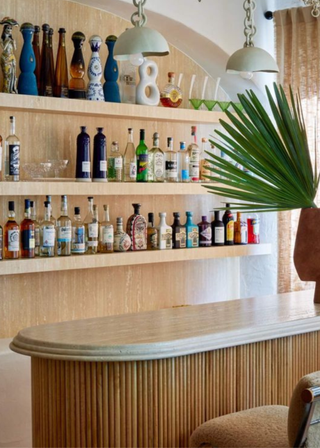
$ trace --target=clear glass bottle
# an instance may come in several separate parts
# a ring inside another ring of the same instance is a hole
[[[148,219],[147,238],[147,249],[149,250],[153,250],[158,249],[158,232],[154,225],[154,213],[148,213]]]
[[[237,219],[234,224],[234,243],[237,244],[244,245],[248,243],[248,228],[247,221],[242,219],[242,214],[241,212],[237,212]]]
[[[52,199],[51,195],[47,195],[46,198],[46,199],[49,203],[50,213],[50,220],[54,225],[55,227],[56,225],[56,218],[53,216],[52,211]]]
[[[36,205],[35,201],[30,201],[31,213],[31,218],[33,222],[35,227],[34,231],[35,245],[35,256],[39,256],[40,254],[40,225],[38,219],[37,221],[37,216]]]
[[[41,224],[40,229],[40,257],[54,257],[55,253],[56,233],[55,227],[50,219],[51,215],[51,207],[49,201],[44,201],[44,219]]]
[[[200,149],[197,143],[197,127],[192,125],[191,129],[192,143],[188,146],[189,158],[189,175],[191,182],[199,182],[200,178]]]
[[[84,221],[86,233],[86,254],[96,254],[98,250],[99,225],[98,220],[96,216],[94,216],[93,201],[93,197],[88,197],[88,212]]]
[[[20,239],[20,229],[15,219],[15,205],[14,201],[9,201],[8,206],[8,220],[4,228],[4,259],[19,259]]]
[[[172,243],[173,249],[177,249],[186,248],[186,227],[180,223],[180,213],[178,212],[173,212],[174,220],[172,227]]]
[[[202,138],[202,145],[200,157],[200,176],[201,182],[210,182],[210,179],[208,179],[208,176],[212,176],[213,174],[210,170],[211,163],[206,160],[206,158],[210,157],[206,153],[208,141],[208,139],[204,138]]]
[[[123,229],[123,219],[122,217],[118,217],[116,221],[117,225],[117,227],[114,236],[114,252],[125,252],[129,250],[131,246],[131,241],[130,237]]]
[[[104,211],[104,220],[101,222],[99,232],[99,240],[98,251],[101,253],[112,253],[114,250],[114,228],[111,222],[110,223],[109,209],[109,205],[103,205]]]
[[[165,153],[165,178],[166,182],[177,182],[178,180],[178,171],[177,154],[173,149],[173,138],[168,136],[167,141],[167,149]]]
[[[187,150],[186,149],[186,142],[180,142],[180,150],[178,154],[178,157],[179,173],[178,177],[181,182],[190,182],[189,171],[189,154]]]
[[[150,148],[149,155],[149,161],[148,178],[148,182],[164,182],[164,152],[160,149],[159,144],[159,135],[157,132],[153,134],[153,146],[151,150]]]
[[[137,173],[137,182],[147,182],[148,180],[149,159],[148,158],[148,148],[146,144],[145,143],[145,131],[144,129],[140,129],[140,140],[139,144],[136,149],[136,153]]]
[[[136,104],[136,78],[137,68],[128,60],[126,61],[121,61],[120,64],[119,89],[120,88],[121,103]]]
[[[225,245],[233,245],[234,243],[234,217],[230,209],[230,204],[226,204],[227,209],[224,214],[222,220],[224,224],[225,228]]]
[[[131,251],[146,250],[147,248],[147,224],[146,220],[140,213],[141,204],[132,204],[134,209],[134,213],[129,217],[127,221],[127,225],[126,229],[127,233],[131,239],[132,244],[131,245]]]
[[[220,211],[215,211],[214,214],[214,219],[211,224],[212,232],[212,245],[215,246],[223,246],[225,243],[225,229],[224,224],[220,219]]]
[[[108,158],[107,166],[108,174],[108,181],[121,182],[123,178],[123,157],[119,149],[119,145],[117,141],[113,141],[111,147],[111,153],[109,157]]]
[[[56,66],[54,80],[54,97],[69,98],[68,89],[69,85],[68,74],[68,68],[67,61],[65,40],[66,30],[63,28],[59,28],[59,43],[57,57],[56,62]]]
[[[10,134],[7,138],[5,142],[5,181],[20,181],[20,141],[15,134],[15,117],[11,116],[10,119]]]
[[[74,210],[74,219],[72,223],[72,233],[71,250],[72,254],[80,255],[85,254],[86,249],[85,238],[85,226],[81,218],[80,209],[80,207],[75,207]]]
[[[128,140],[125,151],[124,156],[124,181],[127,182],[135,182],[136,180],[137,173],[136,162],[136,152],[133,140],[133,129],[129,127],[128,132]]]
[[[20,225],[20,252],[21,258],[35,258],[35,226],[31,218],[31,213],[30,200],[25,198],[25,206],[24,219]]]
[[[168,84],[166,84],[164,88],[161,90],[160,95],[160,101],[163,107],[171,107],[176,108],[180,106],[182,102],[183,98],[182,91],[175,82],[175,73],[173,72],[169,72],[168,75]]]
[[[193,223],[193,212],[187,210],[186,215],[187,219],[185,224],[186,228],[187,240],[187,248],[195,248],[199,247],[199,229],[197,225]]]
[[[198,224],[199,230],[199,246],[202,247],[211,247],[212,245],[212,230],[211,225],[208,221],[206,216],[202,216],[202,221]]]
[[[71,250],[72,228],[72,224],[71,220],[68,215],[68,211],[67,196],[63,195],[61,198],[61,214],[57,221],[56,225],[57,231],[57,256],[67,256],[71,255]]]
[[[0,260],[4,259],[3,258],[3,229],[1,225],[0,226]]]
[[[172,227],[166,224],[166,214],[165,212],[161,212],[159,213],[160,221],[158,228],[157,226],[158,234],[158,249],[162,250],[167,249],[172,249]]]

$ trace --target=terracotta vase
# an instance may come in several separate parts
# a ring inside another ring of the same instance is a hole
[[[301,211],[294,250],[294,262],[298,275],[302,281],[315,281],[316,285],[314,299],[314,303],[320,303],[320,224],[320,209],[315,208],[301,209]]]

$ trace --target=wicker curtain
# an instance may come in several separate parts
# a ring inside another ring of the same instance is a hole
[[[275,19],[276,47],[277,60],[280,70],[279,81],[284,87],[287,93],[290,84],[295,91],[299,90],[302,101],[304,115],[308,131],[309,143],[313,156],[317,157],[318,167],[320,159],[319,155],[320,149],[316,150],[315,138],[319,133],[316,123],[320,124],[319,106],[320,98],[320,18],[311,17],[311,7],[303,7],[279,11],[274,14]],[[299,211],[283,212],[278,214],[278,247],[279,253],[278,276],[278,289],[279,293],[308,288],[312,285],[301,282],[298,277],[293,264],[293,252],[296,232],[299,216]],[[318,197],[317,204],[320,202]]]

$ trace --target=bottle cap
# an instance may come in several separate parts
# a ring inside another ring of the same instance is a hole
[[[134,130],[132,128],[128,128],[128,132],[130,133]]]
[[[41,33],[40,32],[40,26],[36,25],[35,24],[34,29],[35,34]]]
[[[140,140],[144,140],[145,138],[145,129],[140,129]]]
[[[175,77],[175,72],[168,72],[168,77],[171,78]]]
[[[10,120],[11,122],[15,121],[15,117],[14,116],[10,116]]]
[[[117,41],[117,37],[113,35],[109,35],[109,37],[108,35],[105,41],[105,43],[110,42],[115,42]]]
[[[191,130],[192,134],[195,134],[197,131],[197,126],[191,126]]]
[[[86,132],[87,128],[86,126],[80,126],[81,133],[82,132]]]
[[[15,205],[14,201],[9,201],[8,204],[9,211],[14,211],[15,209]]]
[[[30,207],[30,200],[29,199],[25,199],[25,209],[29,209]]]
[[[46,195],[46,198],[49,203],[51,203],[51,195]]]
[[[26,22],[22,24],[20,28],[20,31],[26,30],[30,30],[34,32],[34,27],[31,23],[27,22]]]
[[[156,132],[153,134],[153,138],[154,140],[159,139],[159,134],[160,133]]]
[[[50,205],[50,202],[48,201],[44,201],[44,205],[47,209]]]
[[[173,215],[175,218],[180,218],[180,212],[174,212]]]
[[[116,220],[117,224],[123,224],[123,218],[121,217],[117,217]]]
[[[203,216],[202,217],[202,221],[207,221],[207,216],[205,215]]]
[[[58,33],[62,34],[65,33],[66,33],[66,29],[64,28],[59,28]]]
[[[166,212],[159,212],[159,217],[166,217]]]
[[[186,142],[180,142],[180,150],[182,150],[186,149]]]
[[[30,207],[33,208],[34,206],[34,201],[31,201],[30,199]]]
[[[42,29],[44,32],[48,32],[50,28],[50,25],[48,24],[44,24],[42,25]]]
[[[186,211],[186,215],[189,216],[193,216],[193,212],[191,211]]]
[[[208,141],[208,139],[206,138],[202,138],[202,142],[205,143],[209,142]]]
[[[218,210],[216,211],[214,211],[215,216],[215,220],[220,220],[220,211]]]
[[[153,224],[154,220],[154,213],[150,212],[149,214],[148,212],[148,222],[152,222]]]
[[[97,132],[102,133],[104,129],[103,127],[98,127],[96,128]]]
[[[87,198],[89,202],[90,201],[94,199],[93,197],[89,197]]]
[[[61,195],[61,200],[65,200],[63,201],[67,200],[67,196],[65,195]]]
[[[167,137],[167,145],[168,147],[172,144],[173,140],[173,138],[171,137]]]
[[[75,215],[79,215],[80,213],[80,207],[75,207],[74,209],[74,213]]]
[[[135,214],[140,214],[140,212],[141,204],[137,203],[131,205],[135,208],[134,209]]]
[[[73,32],[72,39],[73,42],[77,40],[81,40],[85,41],[85,36],[82,32],[78,31],[74,33]]]
[[[49,31],[49,35],[52,36],[53,36],[54,32],[53,28],[50,28]]]
[[[230,204],[228,203],[226,203],[226,207],[229,208],[230,208]]]
[[[109,210],[109,205],[105,204],[104,206],[103,204],[103,208],[105,211]]]

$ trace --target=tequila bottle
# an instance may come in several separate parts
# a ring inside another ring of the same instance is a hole
[[[148,149],[145,143],[145,130],[141,128],[140,133],[140,141],[138,146],[137,147],[136,151],[137,173],[137,182],[147,182],[148,180],[149,159],[148,158]]]
[[[51,207],[49,201],[44,201],[44,219],[40,227],[40,257],[54,257],[55,253],[55,248],[56,232],[55,227],[51,220],[50,221],[51,215]]]
[[[150,182],[164,182],[164,152],[160,149],[159,144],[159,135],[157,132],[153,134],[153,148],[149,152],[149,158],[148,181]]]
[[[33,222],[35,227],[34,231],[35,245],[35,255],[38,256],[40,255],[40,225],[37,219],[36,204],[34,201],[30,201],[31,213],[31,218]]]
[[[37,84],[38,90],[39,92],[40,86],[40,72],[41,66],[40,45],[39,37],[40,33],[40,27],[36,25],[34,28],[33,42],[32,43],[33,49],[35,56],[36,67],[35,72],[34,71],[37,80]]]
[[[163,89],[160,93],[160,98],[161,104],[165,107],[171,107],[176,108],[180,106],[182,102],[183,99],[182,95],[182,91],[175,83],[175,73],[173,72],[169,72],[168,75],[168,83]]]
[[[167,225],[166,220],[166,214],[165,212],[161,212],[159,213],[160,221],[158,228],[157,226],[158,234],[158,247],[160,250],[165,249],[172,249],[172,227]]]
[[[8,220],[4,228],[4,258],[9,259],[15,259],[19,258],[19,251],[20,231],[19,226],[15,219],[15,205],[14,201],[9,201],[8,206]]]
[[[35,226],[31,218],[31,213],[30,200],[25,198],[25,208],[24,219],[20,225],[20,248],[21,258],[35,258]]]
[[[111,147],[111,153],[108,159],[108,181],[115,182],[121,182],[123,177],[123,157],[119,149],[119,145],[117,141],[113,141]]]
[[[104,219],[102,223],[101,221],[99,232],[99,242],[98,251],[101,253],[112,253],[114,250],[114,229],[112,223],[110,222],[109,211],[109,205],[105,205],[103,206],[104,210]]]
[[[50,220],[54,225],[55,227],[56,225],[56,218],[53,216],[52,211],[52,200],[51,195],[47,195],[46,198],[46,202],[47,200],[49,204],[50,214]]]
[[[15,117],[11,116],[10,119],[10,134],[7,138],[5,142],[5,181],[20,181],[20,142],[18,138],[15,134]]]
[[[114,235],[114,252],[125,252],[129,250],[131,246],[131,240],[129,236],[126,232],[123,231],[123,219],[122,217],[118,217],[116,221],[117,225],[117,228]]]
[[[193,212],[187,210],[186,214],[187,220],[185,226],[186,226],[187,244],[187,248],[195,248],[199,246],[199,229],[197,225],[193,223]]]
[[[67,196],[63,195],[61,198],[61,215],[58,219],[56,224],[57,230],[57,256],[67,256],[71,255],[71,249],[72,229],[72,225],[71,220],[68,215],[68,211]]]
[[[213,175],[213,174],[210,170],[211,163],[206,160],[207,157],[210,157],[206,153],[208,141],[208,139],[204,138],[202,138],[202,147],[200,157],[200,178],[202,182],[210,182],[210,179],[207,178]]]
[[[167,141],[167,149],[165,155],[165,176],[166,182],[177,182],[178,180],[178,171],[177,154],[173,149],[173,138],[168,136]]]
[[[135,251],[142,250],[147,250],[147,224],[146,220],[140,213],[141,204],[131,204],[134,208],[134,214],[130,216],[127,222],[127,233],[131,239],[132,243],[131,250]]]
[[[72,39],[74,46],[74,51],[71,63],[70,70],[71,77],[69,85],[69,97],[76,99],[86,99],[86,87],[84,79],[85,73],[85,63],[82,50],[83,44],[85,41],[85,35],[81,32],[76,32],[72,35]]]
[[[211,225],[207,220],[207,216],[202,216],[202,221],[198,224],[199,230],[199,243],[200,247],[210,247],[212,244],[212,230]]]
[[[158,248],[158,232],[156,228],[154,226],[154,214],[152,213],[148,213],[148,219],[147,238],[147,249],[149,250],[153,250]]]
[[[187,150],[186,149],[186,142],[180,142],[180,150],[178,155],[179,167],[179,176],[178,176],[180,181],[185,183],[186,182],[190,182],[189,171],[189,154]]]
[[[98,237],[99,225],[96,213],[95,217],[94,210],[93,201],[93,197],[88,197],[88,212],[84,221],[86,232],[86,254],[96,254],[98,251]]]
[[[82,221],[80,213],[80,207],[75,207],[74,210],[74,219],[72,223],[72,235],[71,250],[72,254],[80,255],[85,253],[86,249],[85,240],[85,227]]]
[[[197,127],[192,125],[191,130],[191,135],[193,140],[191,144],[188,146],[189,158],[189,172],[190,180],[193,182],[198,182],[200,177],[200,149],[198,145],[197,144]]]
[[[242,214],[241,212],[237,212],[237,219],[234,224],[234,243],[237,244],[244,245],[248,243],[248,226],[246,220],[242,220]]]
[[[137,173],[135,147],[133,141],[133,129],[129,127],[128,132],[128,140],[124,155],[124,181],[127,182],[135,182]]]
[[[178,212],[173,212],[174,220],[172,227],[172,243],[173,249],[177,249],[186,248],[186,227],[180,223],[180,213]]]
[[[63,28],[59,28],[59,43],[57,56],[55,73],[54,80],[54,97],[68,98],[69,94],[68,93],[69,80],[68,79],[68,68],[67,61],[65,40],[66,30]]]
[[[214,214],[215,215],[214,220],[211,224],[212,230],[212,245],[215,246],[223,246],[225,243],[225,231],[223,222],[220,219],[220,211],[215,211]]]

